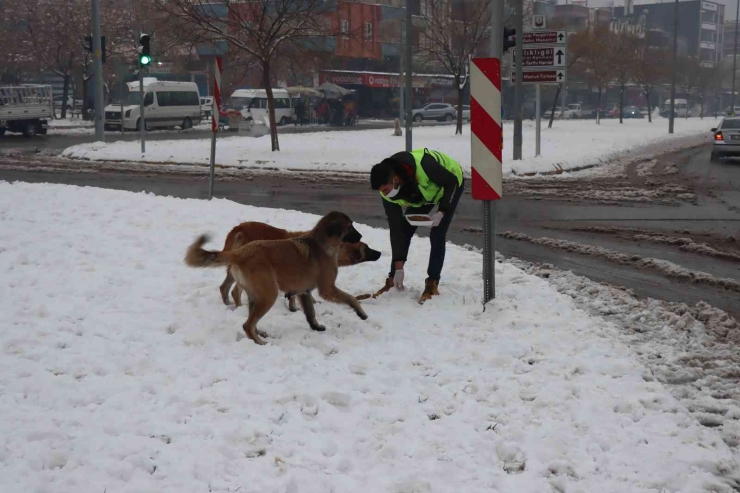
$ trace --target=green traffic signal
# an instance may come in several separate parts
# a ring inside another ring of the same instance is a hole
[[[151,57],[146,55],[142,55],[140,58],[140,64],[143,66],[149,65],[151,61]]]

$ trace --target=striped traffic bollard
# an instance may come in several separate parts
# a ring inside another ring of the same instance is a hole
[[[213,194],[215,173],[216,136],[219,128],[219,121],[221,114],[220,110],[221,104],[221,81],[222,61],[221,57],[215,57],[216,61],[214,68],[214,93],[212,109],[212,135],[210,161],[209,186],[209,200],[213,198]]]
[[[484,305],[495,297],[495,201],[502,198],[502,151],[503,147],[500,60],[495,58],[476,58],[472,60],[470,72],[471,90],[471,159],[472,193],[473,199],[483,201],[483,226],[484,240],[483,257]]]

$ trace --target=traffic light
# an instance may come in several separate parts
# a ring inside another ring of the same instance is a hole
[[[503,33],[503,37],[502,52],[505,53],[511,48],[515,47],[516,43],[516,28],[508,28],[504,27]]]
[[[139,62],[141,66],[148,66],[152,60],[150,48],[150,35],[141,33],[140,36],[140,45],[138,49],[139,55]]]
[[[83,42],[83,46],[85,50],[90,53],[94,53],[93,40],[92,36],[85,36]],[[106,60],[106,37],[101,35],[101,53],[102,63],[105,64]]]

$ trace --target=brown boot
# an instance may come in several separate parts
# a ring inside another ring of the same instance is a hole
[[[434,296],[439,295],[438,287],[439,281],[428,278],[425,281],[425,289],[421,296],[419,300],[419,304],[422,304],[430,299]]]

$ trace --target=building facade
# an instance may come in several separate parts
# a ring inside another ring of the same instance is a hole
[[[678,2],[678,24],[679,52],[685,55],[697,56],[703,65],[712,66],[723,58],[725,43],[725,5],[716,2],[705,0],[693,0]],[[631,12],[626,13],[624,7],[614,7],[614,16],[620,18],[641,17],[645,19],[645,27],[650,30],[663,33],[663,38],[672,37],[674,28],[676,3],[671,2],[634,5]]]

